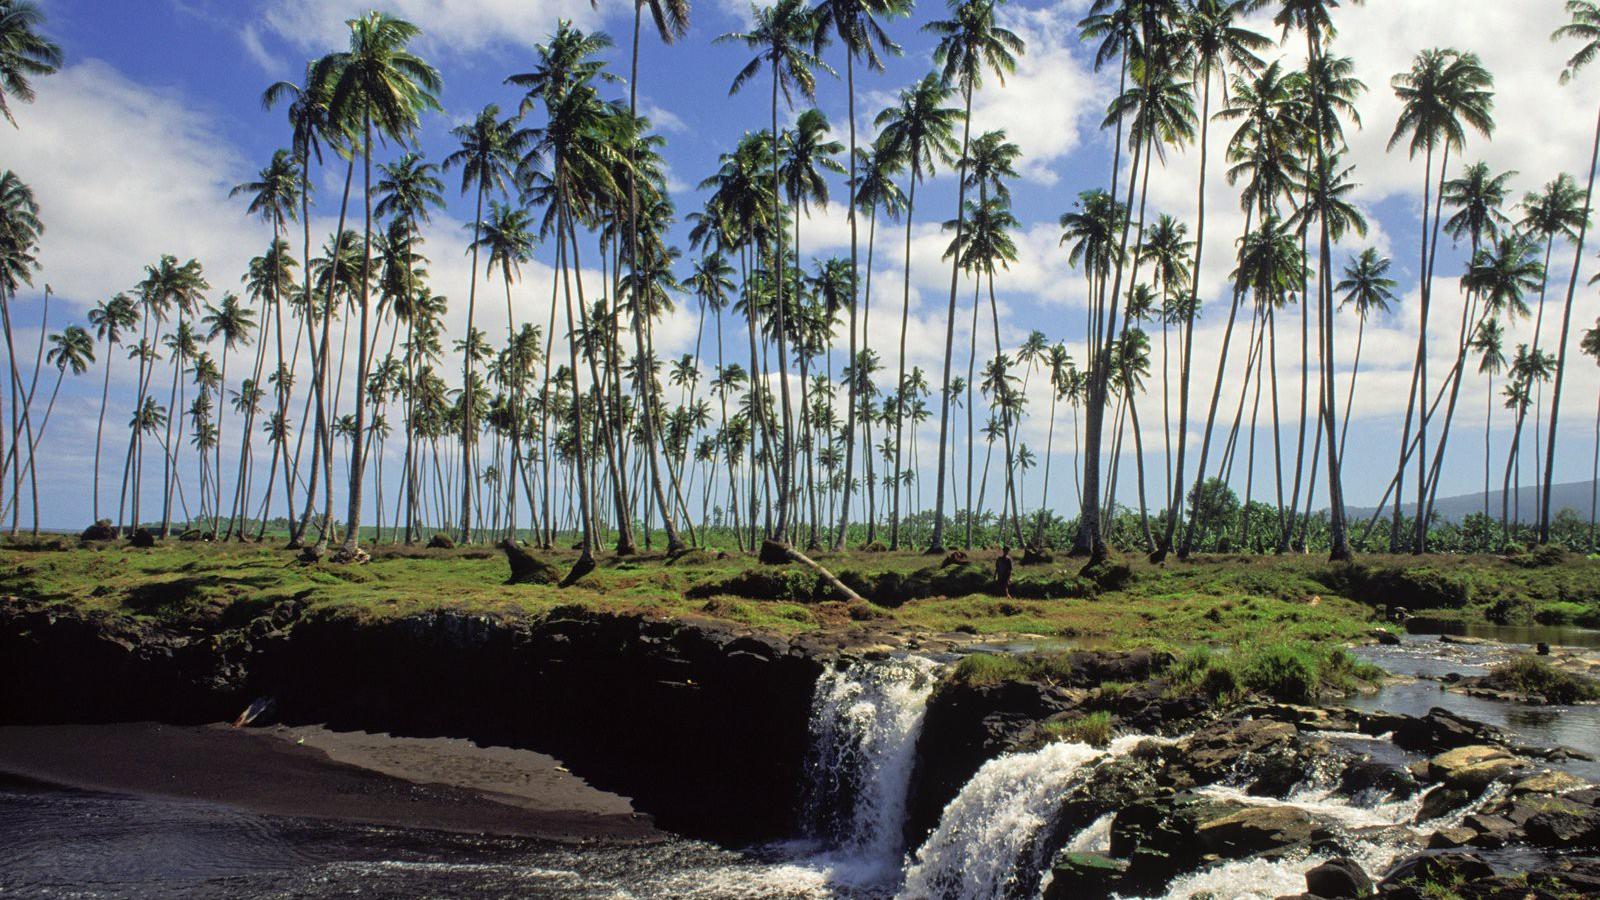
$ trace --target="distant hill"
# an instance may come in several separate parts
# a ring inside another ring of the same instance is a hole
[[[1589,515],[1594,481],[1582,481],[1552,485],[1552,507],[1556,512],[1569,507],[1586,521]],[[1475,493],[1439,498],[1435,503],[1435,514],[1446,521],[1460,521],[1468,515],[1483,512],[1483,493]],[[1524,485],[1520,490],[1512,488],[1512,513],[1518,521],[1534,522],[1539,488],[1531,485]],[[1489,493],[1489,514],[1498,520],[1501,513],[1501,490],[1494,490]],[[1372,507],[1350,507],[1351,518],[1369,517],[1373,511]],[[1403,505],[1405,514],[1409,516],[1415,513],[1415,502]]]

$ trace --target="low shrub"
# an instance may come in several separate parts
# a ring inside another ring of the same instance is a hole
[[[1485,683],[1496,689],[1543,696],[1550,703],[1565,704],[1600,700],[1600,682],[1558,669],[1533,656],[1519,656],[1492,669],[1484,679]]]

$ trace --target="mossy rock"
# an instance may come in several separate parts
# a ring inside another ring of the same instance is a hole
[[[502,541],[501,547],[507,558],[511,573],[507,583],[514,584],[529,584],[548,585],[560,583],[561,575],[557,569],[533,555],[511,540]]]
[[[1473,596],[1473,583],[1466,575],[1446,572],[1428,567],[1402,568],[1390,566],[1371,567],[1360,564],[1346,564],[1326,569],[1316,575],[1317,580],[1329,588],[1353,599],[1372,606],[1402,607],[1408,609],[1459,609],[1469,605]]]
[[[117,539],[117,532],[110,519],[100,519],[80,533],[80,540],[84,542],[92,542],[111,541]]]
[[[730,596],[749,599],[800,602],[812,602],[819,598],[818,577],[810,571],[791,567],[776,567],[769,569],[753,569],[744,571],[725,579],[701,583],[690,588],[686,596],[693,599]]]
[[[860,548],[861,552],[872,553],[886,553],[888,550],[887,546],[880,541],[875,540],[865,544]]]
[[[455,541],[445,533],[436,533],[430,539],[427,544],[428,549],[435,549],[450,550],[455,548]]]
[[[138,527],[132,534],[129,539],[129,543],[132,547],[139,548],[153,548],[157,543],[157,538],[148,528],[142,527]]]
[[[1092,583],[1100,590],[1108,592],[1122,590],[1132,583],[1134,576],[1131,567],[1123,563],[1108,560],[1084,566],[1079,573],[1080,577]]]

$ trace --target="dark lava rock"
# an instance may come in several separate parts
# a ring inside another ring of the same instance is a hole
[[[432,549],[450,550],[455,548],[456,545],[454,541],[449,535],[442,533],[436,533],[431,537],[427,543],[427,548]]]
[[[1556,849],[1600,850],[1600,807],[1579,802],[1573,799],[1589,792],[1576,792],[1570,795],[1552,800],[1535,801],[1543,808],[1528,819],[1524,827],[1526,838],[1535,845]]]
[[[84,542],[111,541],[117,539],[117,532],[110,519],[100,519],[80,533],[80,540]]]
[[[559,583],[561,577],[559,571],[552,566],[534,556],[508,538],[501,543],[501,548],[507,557],[511,572],[508,582],[514,584],[532,584],[547,585]]]
[[[1480,744],[1505,744],[1506,735],[1498,728],[1456,715],[1442,708],[1435,707],[1424,717],[1410,717],[1394,731],[1394,743],[1404,749],[1430,755],[1461,747]]]
[[[1359,863],[1346,857],[1338,857],[1330,860],[1306,872],[1308,894],[1330,900],[1343,900],[1347,898],[1364,898],[1375,892],[1372,882]]]
[[[179,536],[178,541],[189,543],[200,542],[206,539],[206,535],[200,529],[189,529],[182,532]]]
[[[1115,591],[1126,587],[1133,579],[1132,569],[1127,564],[1109,561],[1088,564],[1080,570],[1079,576],[1092,583],[1102,591]]]
[[[1041,548],[1030,546],[1024,547],[1024,552],[1020,560],[1020,564],[1025,566],[1050,564],[1054,561],[1053,555]]]
[[[137,548],[151,548],[155,546],[157,542],[156,536],[147,528],[141,526],[133,531],[129,539],[130,546]]]
[[[1109,896],[1114,894],[1130,866],[1128,861],[1096,853],[1064,853],[1056,859],[1052,869],[1052,880],[1044,895],[1044,900],[1075,900],[1079,898]]]
[[[971,561],[968,554],[961,550],[954,550],[945,556],[941,563],[941,567],[947,567],[959,565],[968,565]]]
[[[1425,886],[1431,884],[1449,885],[1493,877],[1495,873],[1492,867],[1480,857],[1470,853],[1450,851],[1434,854],[1424,854],[1411,857],[1397,864],[1380,883],[1383,888],[1405,885]]]

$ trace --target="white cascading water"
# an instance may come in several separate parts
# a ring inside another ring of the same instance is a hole
[[[907,869],[901,898],[952,898],[958,900],[997,900],[1013,894],[1023,876],[1039,873],[1047,861],[1042,858],[1049,848],[1041,847],[1038,840],[1057,812],[1062,794],[1083,769],[1105,757],[1127,752],[1147,737],[1138,735],[1116,739],[1108,751],[1074,743],[1054,743],[1029,753],[1003,755],[985,763],[944,810],[937,828],[917,852]]]
[[[927,703],[936,683],[939,664],[916,656],[830,668],[819,677],[814,691],[811,718],[812,745],[808,762],[807,814],[815,837],[820,839],[855,869],[853,880],[892,882],[898,877],[904,853],[903,842],[908,794]]]

